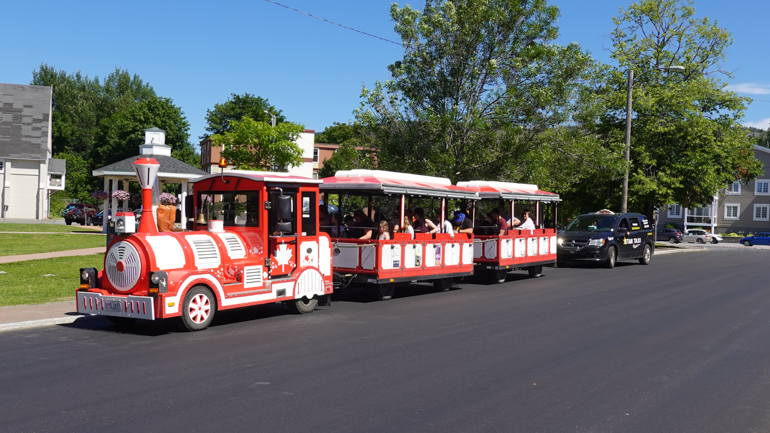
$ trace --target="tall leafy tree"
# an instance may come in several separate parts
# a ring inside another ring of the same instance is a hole
[[[360,125],[334,122],[332,125],[326,128],[321,132],[315,134],[315,142],[320,143],[325,143],[340,144],[349,140],[356,138],[360,135]]]
[[[285,171],[288,167],[299,166],[302,162],[303,151],[296,143],[297,138],[304,130],[304,126],[290,122],[283,122],[274,126],[246,117],[240,120],[232,120],[224,133],[210,136],[214,146],[223,146],[222,156],[231,164],[240,169],[259,170],[265,171],[276,170]]]
[[[281,111],[277,109],[269,103],[267,99],[246,93],[239,95],[233,93],[229,99],[225,102],[220,104],[215,104],[213,109],[207,110],[206,119],[206,135],[199,137],[202,139],[208,138],[209,136],[217,134],[221,135],[229,130],[232,121],[241,121],[245,116],[256,121],[270,123],[271,119],[270,113],[276,116],[276,123],[280,123],[286,120]]]
[[[730,77],[721,67],[732,38],[728,32],[707,18],[697,18],[692,1],[670,0],[645,0],[620,10],[620,15],[614,19],[615,28],[611,35],[613,47],[612,56],[618,63],[618,68],[608,71],[605,93],[606,109],[599,119],[599,133],[605,140],[620,143],[624,142],[626,93],[626,72],[629,68],[635,71],[636,78],[633,93],[633,111],[629,197],[629,210],[644,211],[649,215],[655,207],[666,203],[677,202],[689,207],[710,203],[718,190],[736,179],[747,181],[756,177],[760,171],[760,165],[752,153],[752,141],[740,123],[748,99],[725,90],[720,77]],[[617,191],[617,203],[621,202],[619,178],[608,185]],[[665,69],[673,66],[683,66],[686,72],[680,76]]]
[[[102,81],[97,77],[91,78],[78,72],[71,74],[45,64],[33,72],[32,85],[53,86],[53,101],[52,130],[54,155],[68,160],[67,193],[71,198],[88,199],[92,190],[102,187],[90,173],[94,169],[137,154],[138,147],[143,141],[144,130],[150,127],[158,127],[166,131],[167,144],[171,145],[173,156],[199,167],[199,160],[189,139],[189,124],[181,109],[175,106],[170,99],[158,97],[152,87],[137,76],[117,68]]]
[[[575,44],[560,46],[553,43],[558,34],[555,24],[560,12],[544,0],[427,0],[422,11],[396,5],[391,6],[391,15],[405,48],[404,57],[388,67],[393,79],[362,90],[362,105],[356,112],[356,118],[363,126],[368,146],[378,148],[378,166],[401,171],[447,176],[455,180],[478,178],[521,181],[529,171],[529,165],[540,158],[539,149],[554,143],[546,138],[550,130],[570,120],[582,83],[593,65],[592,59]],[[579,151],[562,153],[580,158]],[[569,142],[561,142],[562,147],[573,147]]]

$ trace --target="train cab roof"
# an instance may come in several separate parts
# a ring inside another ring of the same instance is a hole
[[[475,200],[480,198],[476,190],[452,185],[450,179],[444,178],[378,170],[369,170],[358,169],[337,172],[334,177],[323,178],[322,191],[329,191],[357,193],[380,193],[388,195],[407,195],[466,199]]]
[[[480,198],[484,198],[512,200],[530,200],[544,202],[559,202],[561,200],[558,194],[553,193],[541,190],[535,184],[528,184],[490,181],[476,180],[474,181],[458,182],[458,186],[474,190],[478,192]]]
[[[312,179],[300,176],[292,175],[288,173],[278,172],[255,171],[243,170],[229,170],[222,173],[212,174],[195,179],[194,183],[221,177],[234,177],[247,179],[259,182],[278,183],[316,184],[320,184],[321,180]]]

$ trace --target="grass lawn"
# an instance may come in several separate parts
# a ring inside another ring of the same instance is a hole
[[[77,231],[92,232],[98,231],[89,227],[92,227],[100,229],[102,228],[98,226],[83,226],[74,223],[70,226],[53,224],[22,224],[0,223],[0,232],[40,232],[63,233],[69,233]]]
[[[61,234],[33,234],[11,233],[0,233],[0,256],[16,255],[59,251],[97,247],[106,247],[106,235],[95,234],[93,235],[84,235],[60,233]]]
[[[104,253],[87,256],[67,257],[0,264],[0,271],[5,272],[0,274],[0,306],[35,304],[50,302],[69,299],[74,301],[75,293],[79,286],[79,269],[83,267],[94,267],[98,269],[102,269]],[[53,274],[56,276],[42,276],[47,274]]]

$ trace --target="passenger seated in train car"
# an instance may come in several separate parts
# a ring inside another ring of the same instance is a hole
[[[338,212],[334,212],[331,217],[331,226],[332,224],[330,236],[342,238],[346,237],[346,228],[342,219],[342,215]]]
[[[319,225],[323,227],[324,226],[330,226],[331,224],[331,218],[329,214],[327,205],[324,204],[319,206]]]
[[[497,226],[498,232],[492,234],[501,235],[506,235],[508,228],[508,224],[506,220],[500,214],[499,209],[493,209],[489,214],[491,220],[493,224]]]
[[[391,238],[389,230],[389,224],[387,221],[383,220],[384,221],[380,221],[379,228],[379,233],[378,240],[390,240]]]
[[[394,227],[394,233],[401,233],[410,234],[412,239],[414,239],[414,235],[415,233],[411,223],[411,218],[408,214],[405,215],[401,225],[395,224]]]
[[[415,231],[419,233],[437,233],[440,229],[433,222],[425,217],[425,213],[423,208],[415,208],[413,212],[413,221],[414,221],[412,225]]]
[[[374,223],[362,210],[358,210],[354,212],[353,217],[355,221],[357,230],[358,238],[364,240],[373,238]]]
[[[443,223],[441,223],[441,228],[440,233],[450,234],[451,238],[454,238],[454,228],[450,220],[453,215],[450,211],[450,215],[449,219],[444,219]],[[437,221],[441,219],[437,217]]]
[[[519,230],[533,230],[536,228],[534,222],[531,217],[530,211],[528,209],[524,209],[522,213],[522,218],[515,224],[515,228]]]
[[[469,234],[473,233],[473,223],[470,217],[464,212],[460,210],[458,210],[453,213],[453,217],[451,221],[451,225],[453,226],[456,233],[464,233]]]

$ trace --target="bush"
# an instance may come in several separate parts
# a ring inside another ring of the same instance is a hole
[[[670,222],[665,224],[664,228],[671,229],[678,229],[677,225],[674,223],[670,223]]]

